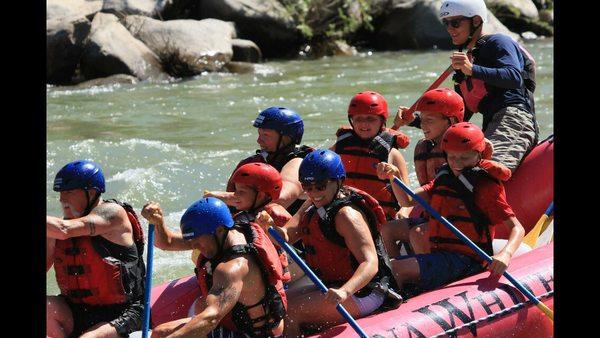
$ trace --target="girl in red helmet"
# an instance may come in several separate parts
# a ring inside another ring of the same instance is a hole
[[[428,91],[419,99],[415,109],[419,114],[424,138],[415,145],[414,158],[415,171],[420,185],[424,185],[434,179],[438,168],[446,162],[446,157],[441,148],[441,139],[446,130],[452,125],[463,121],[464,113],[464,105],[463,100],[459,94],[449,88],[441,88]],[[381,231],[386,249],[391,257],[396,257],[400,255],[399,247],[395,244],[398,240],[410,243],[415,254],[429,253],[429,242],[427,230],[427,217],[420,206],[416,206],[412,211],[409,218],[391,221],[385,224]],[[383,169],[387,167],[382,164],[378,168],[378,175],[385,176]],[[401,177],[397,172],[397,177]]]
[[[400,206],[395,195],[402,190],[390,184],[385,177],[377,177],[377,165],[381,162],[391,163],[399,169],[399,176],[404,182],[408,182],[408,172],[404,158],[398,149],[402,149],[408,146],[409,140],[407,136],[401,133],[385,127],[388,116],[388,106],[386,100],[381,94],[371,91],[357,93],[352,99],[348,109],[348,118],[351,126],[338,129],[336,142],[330,149],[334,151],[340,155],[347,174],[346,184],[364,191],[376,199],[383,208],[388,219],[395,219]]]
[[[441,142],[441,149],[446,153],[447,163],[440,167],[436,177],[428,183],[416,189],[415,193],[427,201],[439,213],[454,224],[458,229],[492,257],[494,261],[486,267],[494,274],[502,274],[508,266],[513,254],[522,242],[524,229],[515,216],[506,198],[503,182],[510,178],[510,170],[501,164],[484,158],[490,155],[485,153],[486,145],[483,133],[477,126],[467,122],[462,122],[450,126],[443,136]],[[417,289],[412,292],[427,291],[482,271],[483,267],[481,258],[436,219],[431,218],[428,223],[431,253],[404,256],[392,261],[394,276],[400,288],[404,289],[411,284]],[[492,245],[496,226],[506,226],[511,230],[509,238],[504,248],[493,256]],[[403,205],[415,205],[416,203],[411,197],[402,192],[398,198]],[[384,171],[392,178],[394,169],[386,165]]]

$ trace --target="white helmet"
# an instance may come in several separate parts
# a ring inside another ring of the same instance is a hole
[[[487,8],[483,0],[446,0],[442,2],[439,13],[439,18],[442,19],[447,17],[460,16],[468,17],[481,16],[483,23],[487,23]]]

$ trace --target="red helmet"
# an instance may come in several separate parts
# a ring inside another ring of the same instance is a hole
[[[355,115],[366,114],[375,115],[383,117],[385,122],[388,117],[388,106],[386,101],[384,97],[380,94],[376,92],[370,91],[365,92],[361,92],[355,95],[352,99],[348,108],[348,115],[350,118]]]
[[[276,200],[279,198],[282,187],[282,181],[280,173],[271,165],[263,163],[248,163],[238,168],[232,175],[231,182],[234,183],[246,184],[252,186],[256,191],[265,193],[270,196],[272,201]]]
[[[452,90],[447,88],[441,88],[428,91],[420,98],[414,110],[424,112],[431,112],[440,113],[449,118],[453,117],[457,118],[458,122],[462,122],[464,118],[464,103],[462,98],[459,94]]]
[[[449,127],[443,135],[442,140],[441,147],[443,151],[463,151],[474,150],[481,153],[485,148],[485,140],[484,135],[480,128],[473,124],[468,122],[460,122]]]

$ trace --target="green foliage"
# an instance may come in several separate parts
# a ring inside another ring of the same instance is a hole
[[[337,16],[331,19],[324,34],[327,38],[337,39],[346,37],[363,27],[370,31],[375,30],[371,23],[372,17],[369,12],[371,8],[369,0],[340,0],[340,5],[337,9]],[[312,27],[306,21],[307,14],[312,5],[316,5],[316,0],[279,0],[296,22],[298,28],[306,39],[310,40],[315,34]],[[358,13],[350,14],[351,5],[358,3]]]

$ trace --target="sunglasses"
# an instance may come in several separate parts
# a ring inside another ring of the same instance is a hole
[[[469,19],[470,18],[464,17],[460,17],[462,18],[458,18],[450,20],[446,19],[442,19],[442,23],[446,26],[444,27],[448,27],[450,26],[454,28],[459,28],[462,21]]]
[[[321,191],[322,191],[326,190],[328,182],[330,182],[327,180],[323,180],[325,181],[320,181],[310,184],[312,183],[301,183],[302,188],[305,192],[309,192],[316,188],[316,190]]]

